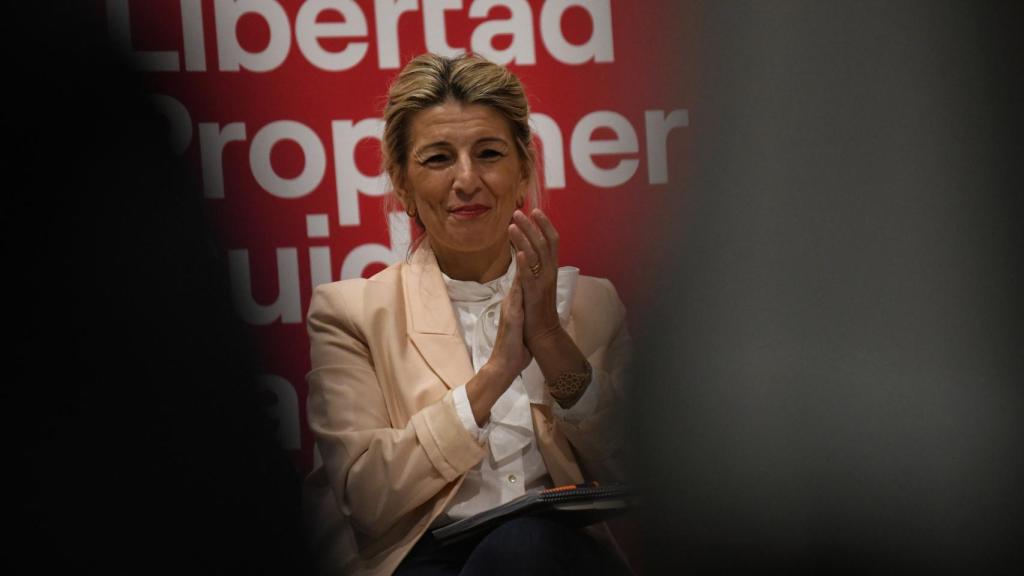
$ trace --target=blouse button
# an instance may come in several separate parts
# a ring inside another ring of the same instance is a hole
[[[509,474],[508,478],[508,482],[512,484],[515,484],[517,481],[517,477],[513,474]]]

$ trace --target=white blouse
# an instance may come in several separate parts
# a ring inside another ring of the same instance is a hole
[[[489,421],[481,428],[477,426],[464,385],[453,391],[456,409],[466,429],[480,441],[489,444],[489,455],[466,474],[466,478],[444,513],[433,523],[436,527],[498,506],[524,494],[527,489],[550,485],[551,480],[536,444],[530,407],[531,403],[549,405],[556,417],[577,422],[593,411],[597,401],[597,383],[592,381],[580,399],[570,409],[562,409],[546,391],[543,377],[535,360],[513,382],[491,409]],[[443,277],[473,364],[474,372],[478,372],[491,355],[499,324],[501,302],[511,286],[516,272],[516,262],[514,257],[507,272],[501,277],[485,284]],[[579,270],[574,267],[561,267],[557,273],[556,309],[563,326],[567,323]]]

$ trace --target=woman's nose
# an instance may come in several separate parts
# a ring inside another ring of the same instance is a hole
[[[475,194],[481,187],[481,181],[479,176],[478,169],[472,158],[467,155],[460,155],[453,167],[454,172],[455,171],[452,189],[457,193],[469,195]]]

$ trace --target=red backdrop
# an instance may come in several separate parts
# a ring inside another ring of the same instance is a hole
[[[300,469],[313,465],[312,438],[305,425],[305,374],[310,366],[303,318],[314,284],[373,273],[405,256],[410,224],[403,214],[386,215],[383,200],[390,189],[380,175],[381,110],[388,83],[408,59],[427,50],[442,53],[469,50],[511,67],[526,85],[543,154],[547,208],[563,238],[562,263],[579,266],[585,274],[612,278],[628,307],[639,302],[658,251],[670,248],[673,221],[662,218],[665,206],[683,191],[690,140],[693,16],[672,0],[306,0],[104,0],[110,38],[133,57],[167,118],[176,147],[201,177],[206,203],[226,250],[236,305],[260,349],[264,380],[276,396],[282,444],[294,452]]]

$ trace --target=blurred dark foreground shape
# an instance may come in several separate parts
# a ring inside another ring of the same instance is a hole
[[[4,332],[2,406],[4,539],[0,559],[3,574],[86,572],[160,574],[302,574],[305,570],[299,515],[299,476],[279,447],[256,378],[259,361],[248,353],[244,330],[231,310],[221,253],[205,225],[200,195],[165,142],[166,125],[150,108],[140,80],[105,49],[103,28],[86,2],[31,3],[5,5],[2,32],[5,83],[2,96],[2,203]]]
[[[641,491],[654,504],[644,517],[646,558],[655,573],[1019,573],[1024,566],[1024,395],[1022,391],[1021,173],[1020,2],[825,2],[702,2],[699,94],[690,116],[695,135],[695,179],[671,214],[681,224],[667,272],[650,286],[655,297],[639,335],[633,414]]]

